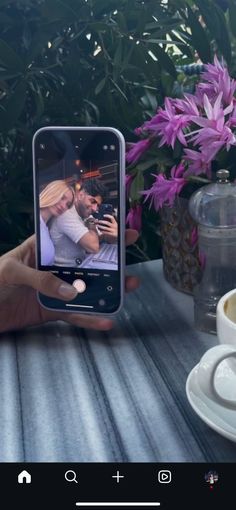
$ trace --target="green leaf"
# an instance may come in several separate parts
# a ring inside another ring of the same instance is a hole
[[[0,69],[0,80],[5,80],[3,81],[10,79],[18,77],[19,77],[23,74],[21,72],[17,72],[1,71]]]
[[[174,147],[173,153],[173,157],[175,160],[179,160],[180,159],[183,152],[183,147],[179,141],[180,140],[176,140]]]
[[[134,50],[135,45],[134,41],[130,40],[129,39],[128,43],[124,49],[124,55],[123,59],[121,63],[121,74],[125,71],[131,58],[132,54]]]
[[[111,77],[110,80],[121,96],[128,102],[128,99],[126,95],[117,83],[118,82],[115,82]]]
[[[36,87],[38,88],[35,90],[33,90],[33,92],[36,108],[36,118],[40,118],[44,111],[44,100],[41,92],[40,87]]]
[[[60,21],[58,22],[51,25],[53,26],[42,27],[37,31],[33,35],[29,50],[27,52],[27,65],[31,64],[35,57],[39,56],[42,50],[47,47],[48,41],[53,42],[53,38],[55,37],[55,30],[60,30],[63,28],[64,22]]]
[[[146,161],[139,163],[136,167],[137,170],[141,172],[143,172],[147,170],[147,169],[152,167],[153,166],[158,164],[158,160],[155,156],[155,158],[149,159]]]
[[[96,123],[99,123],[100,117],[100,113],[98,107],[92,102],[86,99],[84,99],[84,103],[88,104],[91,108],[92,111],[94,112],[96,120]]]
[[[122,57],[122,42],[121,38],[118,42],[118,44],[114,55],[113,62],[113,77],[114,81],[117,81],[119,77],[121,71]]]
[[[114,66],[119,67],[121,65],[122,57],[122,39],[119,39],[116,50],[114,55],[114,59],[113,60]]]
[[[215,12],[216,16],[218,19],[218,24],[220,28],[219,34],[216,35],[216,40],[219,48],[228,64],[230,64],[231,60],[231,43],[230,41],[228,29],[226,24],[226,20],[223,12],[216,4],[215,8],[216,8]]]
[[[146,38],[146,42],[154,44],[161,44],[168,45],[172,43],[177,45],[179,46],[183,46],[185,43],[182,41],[181,41],[178,39],[171,38],[171,40],[163,39],[148,38],[147,40]]]
[[[103,89],[106,83],[107,79],[106,75],[97,85],[95,89],[95,95],[101,94],[100,93]]]
[[[156,110],[158,105],[157,101],[156,94],[155,94],[149,90],[145,90],[145,94],[141,99],[141,100],[144,105],[146,109],[151,109],[153,112],[153,114]]]
[[[152,146],[149,152],[150,157],[156,157],[156,163],[159,167],[162,166],[173,166],[173,157],[172,148],[171,150],[168,148],[159,148],[155,146]]]
[[[228,28],[226,22],[226,18],[221,8],[216,4],[213,5],[212,1],[207,0],[194,0],[199,9],[201,15],[202,15],[207,28],[208,29],[213,40],[217,41],[218,49],[222,54],[228,63],[229,64],[231,60],[231,45],[230,41]]]
[[[115,19],[119,27],[122,32],[127,32],[127,24],[126,19],[123,13],[119,11],[118,12],[116,15]]]
[[[181,25],[181,19],[169,19],[171,20],[166,19],[163,23],[163,26],[165,30],[165,32],[167,32],[171,29],[175,28]],[[154,29],[155,30],[160,30],[160,22],[154,22],[146,24],[145,29],[147,31]],[[163,30],[162,28],[161,33]]]
[[[110,13],[117,8],[117,0],[102,0],[96,1],[92,2],[93,6],[93,12],[95,17],[99,17],[102,16],[103,13],[107,13],[106,14]]]
[[[154,51],[153,49],[153,53],[155,53],[157,57],[159,62],[164,69],[174,78],[178,77],[177,76],[176,68],[175,67],[173,62],[166,51],[160,46],[158,45],[156,45]]]
[[[0,0],[0,8],[12,3],[16,1],[14,0]]]
[[[12,18],[3,13],[1,13],[0,19],[0,23],[1,25],[5,25],[5,27],[11,25],[9,26],[14,25],[14,22]],[[0,7],[1,9],[1,4]]]
[[[199,9],[199,14],[203,17],[204,21],[212,36],[215,38],[218,28],[215,23],[216,22],[215,17],[215,4],[214,6],[207,0],[195,0],[195,3]]]
[[[236,4],[235,0],[229,0],[229,20],[230,28],[232,33],[236,38]]]
[[[90,28],[91,32],[99,32],[103,33],[107,32],[108,26],[106,23],[102,22],[101,22],[95,21],[97,22],[93,22],[90,24]]]
[[[183,32],[176,31],[174,34],[174,35],[178,41],[182,43],[181,47],[179,43],[176,43],[177,46],[180,47],[180,50],[183,55],[185,55],[191,59],[192,62],[194,58],[193,55],[193,51],[191,47],[189,45],[189,33],[188,36],[183,36]],[[183,42],[182,38],[184,38],[185,42]],[[186,43],[187,41],[187,45]],[[172,38],[171,39],[172,41]]]
[[[78,13],[69,5],[68,0],[48,0],[45,2],[43,2],[40,8],[42,15],[46,18],[53,20],[58,19],[56,20],[63,18],[65,22],[72,21],[73,21],[78,18]]]
[[[174,83],[174,78],[166,73],[167,72],[162,71],[161,74],[161,82],[163,90],[165,96],[170,96],[172,92]]]
[[[140,201],[141,197],[140,190],[141,192],[144,188],[144,178],[143,173],[139,171],[134,178],[131,185],[130,190],[130,197],[132,202]]]
[[[192,37],[192,42],[194,47],[197,51],[202,62],[211,62],[212,58],[210,45],[209,42],[206,31],[199,22],[197,17],[193,11],[190,7],[187,8],[188,16],[186,23],[188,23],[191,29]]]
[[[185,28],[183,27],[176,30],[175,29],[174,33],[177,38],[178,36],[188,44],[190,45],[191,41],[191,38],[190,33],[183,29]]]
[[[23,72],[24,70],[24,65],[21,59],[20,58],[10,46],[2,39],[0,39],[0,61],[4,66],[5,68],[13,71],[17,73],[18,72]]]
[[[15,124],[25,106],[26,95],[27,85],[24,79],[23,81],[19,82],[12,93],[8,97],[3,105],[6,111],[0,111],[0,122],[2,131],[7,131],[11,129]]]

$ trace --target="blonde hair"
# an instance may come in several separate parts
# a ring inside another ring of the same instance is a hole
[[[53,206],[54,205],[60,201],[64,194],[65,193],[69,190],[72,192],[73,197],[72,204],[74,200],[74,193],[73,189],[69,186],[67,184],[64,180],[56,180],[51,182],[42,190],[42,191],[39,196],[40,209]]]

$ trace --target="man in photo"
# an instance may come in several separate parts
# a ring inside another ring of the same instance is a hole
[[[97,212],[98,208],[104,200],[107,194],[107,189],[99,179],[91,179],[84,182],[79,190],[76,191],[74,205],[63,214],[52,221],[50,228],[50,235],[55,247],[55,259],[54,264],[60,266],[69,266],[67,267],[79,266],[85,258],[87,254],[93,254],[98,253],[100,248],[99,243],[99,237],[95,221],[89,220],[93,213]]]

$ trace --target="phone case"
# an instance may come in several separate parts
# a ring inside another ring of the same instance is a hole
[[[113,312],[97,312],[86,310],[64,310],[54,307],[48,307],[41,301],[39,292],[38,295],[38,299],[42,307],[50,310],[54,310],[67,313],[81,313],[90,315],[105,316],[112,316],[117,314],[123,305],[124,293],[124,282],[125,274],[124,276],[125,258],[125,142],[122,134],[116,129],[112,127],[85,127],[55,126],[46,126],[48,127],[43,127],[36,131],[33,137],[32,143],[33,161],[33,173],[34,195],[34,202],[36,205],[37,182],[36,169],[36,165],[35,142],[40,132],[54,130],[66,131],[65,130],[87,132],[105,131],[114,133],[117,137],[119,141],[119,155],[120,167],[119,190],[119,195],[120,199],[119,208],[120,236],[120,270],[119,274],[120,296],[120,306]],[[34,210],[35,228],[37,243],[39,238],[37,215],[39,215],[35,205]],[[37,252],[36,248],[36,267],[39,268],[39,264]]]

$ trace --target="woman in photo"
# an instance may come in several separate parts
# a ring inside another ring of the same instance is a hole
[[[62,214],[73,205],[74,199],[74,192],[72,188],[66,184],[65,180],[56,180],[49,183],[42,191],[39,196],[40,214],[40,235],[41,257],[41,264],[46,266],[54,264],[55,249],[49,233],[49,230],[47,224],[52,217],[56,217]]]

